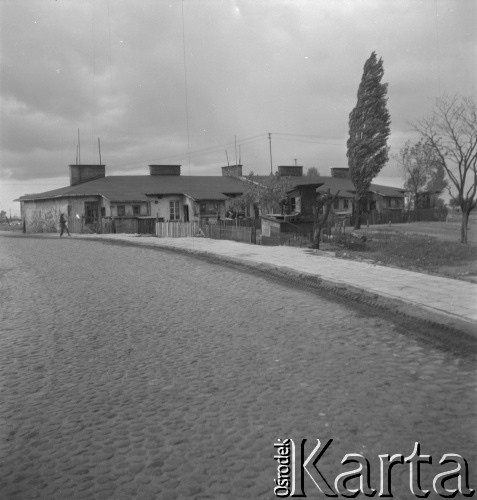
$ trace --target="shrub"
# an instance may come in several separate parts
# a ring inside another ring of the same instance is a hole
[[[354,237],[352,234],[337,234],[334,240],[335,244],[343,247],[349,250],[359,251],[363,251],[367,250],[366,241],[363,241],[363,239]]]

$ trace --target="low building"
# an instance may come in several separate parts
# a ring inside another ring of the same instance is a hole
[[[313,212],[317,195],[323,195],[328,192],[332,195],[337,195],[333,204],[330,220],[346,220],[349,224],[353,215],[353,202],[356,190],[350,178],[348,168],[331,168],[331,176],[303,176],[303,166],[279,166],[277,174],[285,178],[290,186],[287,192],[287,199],[283,204],[283,212],[279,214],[262,214],[262,231],[265,238],[270,235],[286,232],[301,232],[308,235],[312,230],[314,218]],[[365,215],[372,222],[380,220],[397,222],[397,218],[401,217],[404,207],[404,190],[372,183],[370,187],[364,209]]]
[[[329,191],[333,195],[338,194],[333,206],[333,213],[340,215],[352,215],[353,201],[356,190],[349,176],[349,168],[331,168],[331,176],[302,176],[302,167],[288,167],[279,167],[278,172],[280,176],[288,175],[288,180],[294,187],[288,191],[289,200],[287,206],[289,212],[296,212],[304,218],[312,216],[312,208],[315,198],[314,187],[317,194],[324,194]],[[404,190],[372,183],[369,190],[365,211],[383,213],[387,211],[402,211],[404,207]]]
[[[26,195],[19,198],[23,223],[26,232],[58,232],[60,213],[65,214],[71,232],[109,232],[154,233],[154,221],[189,222],[187,221],[213,222],[225,217],[228,201],[242,194],[244,190],[244,184],[237,174],[241,174],[241,164],[222,168],[222,176],[181,176],[181,165],[149,165],[149,175],[106,176],[105,165],[70,165],[70,186],[46,192]]]

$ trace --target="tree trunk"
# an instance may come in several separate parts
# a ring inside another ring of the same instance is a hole
[[[322,225],[320,224],[315,228],[313,234],[313,248],[315,249],[319,249],[320,245],[321,233],[322,229]]]
[[[356,199],[354,204],[355,210],[355,215],[354,213],[355,218],[354,223],[354,229],[356,230],[360,229],[361,225],[361,199]]]
[[[312,247],[315,249],[319,249],[321,237],[322,230],[326,223],[329,216],[334,199],[338,196],[339,191],[333,198],[329,198],[325,204],[323,208],[323,216],[321,220],[316,220],[319,216],[319,212],[317,209],[315,216],[315,220],[313,228],[313,243]]]
[[[470,211],[465,210],[467,211],[462,211],[461,233],[461,243],[467,244],[468,242],[468,238],[467,234],[468,224],[469,215]]]

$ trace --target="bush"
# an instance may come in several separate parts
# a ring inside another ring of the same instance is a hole
[[[344,234],[339,234],[335,236],[334,242],[336,245],[341,246],[349,250],[360,251],[367,251],[366,241],[361,238],[356,237],[351,234]]]

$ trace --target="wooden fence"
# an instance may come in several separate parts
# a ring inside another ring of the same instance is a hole
[[[417,222],[426,221],[445,221],[447,211],[440,209],[417,209],[409,211],[395,210],[385,210],[381,213],[374,211],[367,213],[363,213],[361,216],[361,225],[367,225],[395,223]],[[353,224],[352,219],[349,224]]]
[[[256,230],[252,227],[244,227],[228,226],[217,224],[214,225],[208,225],[202,226],[203,233],[206,237],[214,239],[224,239],[247,243],[256,243]]]
[[[220,224],[213,224],[200,226],[198,222],[156,222],[156,236],[161,237],[170,237],[174,238],[185,237],[205,237],[213,239],[224,239],[248,243],[255,243],[256,237],[256,230],[252,227],[244,227],[228,226]]]
[[[197,222],[156,222],[156,236],[161,237],[171,237],[175,238],[182,237],[205,236]]]

